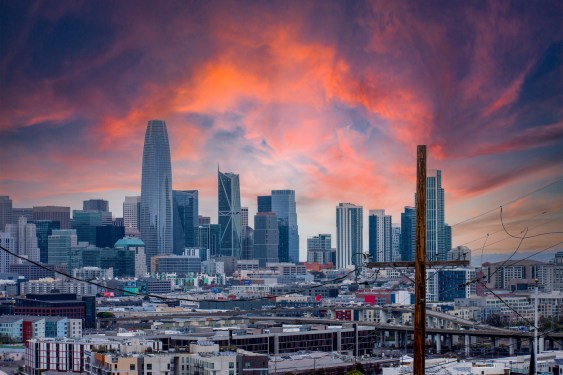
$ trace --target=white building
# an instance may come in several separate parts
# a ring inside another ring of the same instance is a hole
[[[74,277],[84,280],[105,279],[113,279],[113,268],[104,269],[97,267],[84,267],[82,268],[75,268],[72,272]]]
[[[89,283],[76,281],[71,279],[63,279],[43,278],[45,279],[32,280],[22,283],[20,289],[20,293],[23,297],[28,294],[48,294],[55,290],[59,293],[75,293],[79,296],[96,295],[98,291],[98,287]]]
[[[390,215],[385,215],[385,210],[381,209],[369,210],[368,224],[369,222],[369,248],[370,260],[378,262],[388,262],[392,260],[392,221]]]
[[[0,251],[0,272],[8,272],[10,265],[16,262],[17,258],[11,255],[4,251]],[[15,247],[15,242],[12,236],[8,233],[0,232],[0,245],[5,248],[14,253],[18,252]]]
[[[6,224],[5,230],[11,235],[14,240],[16,250],[18,255],[23,256],[34,261],[39,261],[39,250],[37,242],[36,225],[34,224],[27,223],[27,218],[21,215],[18,219],[18,224]]]
[[[125,234],[128,235],[136,236],[140,235],[140,223],[139,219],[140,215],[140,208],[141,196],[126,196],[123,205],[123,217],[125,230]]]
[[[363,261],[362,257],[363,251],[363,207],[348,203],[340,203],[336,208],[336,240],[337,244],[336,259],[336,267],[341,269],[356,265],[360,266]]]

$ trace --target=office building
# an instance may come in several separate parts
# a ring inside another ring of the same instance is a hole
[[[125,230],[125,235],[140,236],[140,212],[141,196],[126,196],[123,205],[123,218]]]
[[[231,173],[223,173],[218,170],[218,219],[221,230],[220,242],[221,246],[221,256],[231,256],[240,259],[242,246],[241,240],[242,232],[242,221],[241,212],[239,175]]]
[[[55,316],[62,316],[71,319],[80,319],[84,322],[83,326],[86,328],[95,328],[96,310],[96,305],[95,296],[83,296],[79,297],[74,293],[51,293],[49,294],[29,294],[24,298],[16,298],[13,315]]]
[[[446,248],[445,215],[444,189],[442,187],[442,175],[440,170],[428,170],[427,175],[427,181],[426,220],[427,224],[426,233],[426,254],[428,260],[446,260],[446,256],[451,247]]]
[[[295,195],[295,190],[272,190],[271,203],[271,212],[275,213],[277,217],[279,229],[279,244],[278,257],[281,262],[288,262],[299,263],[299,239]]]
[[[361,267],[363,260],[363,207],[348,203],[340,203],[336,208],[336,232],[337,236],[336,265],[337,268],[346,268],[352,266]]]
[[[220,225],[216,224],[206,224],[198,226],[195,230],[195,247],[207,250],[207,253],[212,257],[216,256],[220,256],[220,243],[221,229]]]
[[[33,261],[40,261],[40,255],[37,241],[36,228],[35,224],[28,223],[26,217],[22,216],[18,218],[18,224],[5,224],[6,232],[9,233],[15,242],[15,247],[17,254]]]
[[[401,261],[400,239],[401,235],[401,228],[400,224],[392,224],[391,233],[392,238],[391,243],[391,248],[392,256],[391,261]]]
[[[37,206],[33,208],[33,221],[42,220],[47,220],[58,221],[60,224],[60,229],[71,229],[70,207],[52,206]]]
[[[109,212],[109,203],[107,200],[99,199],[91,199],[89,200],[84,200],[83,203],[83,211],[96,211]]]
[[[18,218],[22,216],[26,218],[28,222],[34,221],[33,220],[33,209],[31,208],[17,208],[13,207],[12,210],[12,224],[17,224],[18,222]]]
[[[174,244],[174,254],[183,254],[184,247],[194,247],[196,242],[195,237],[195,229],[198,225],[199,221],[198,214],[198,190],[173,190],[174,232],[173,230]]]
[[[267,262],[278,262],[279,235],[278,220],[275,213],[271,212],[258,212],[254,217],[254,251],[251,259],[258,260],[261,267],[265,266]]]
[[[48,220],[37,220],[30,222],[36,225],[37,245],[39,249],[40,258],[40,262],[44,263],[48,263],[48,238],[52,233],[53,229],[54,230],[60,229],[60,222],[56,221]]]
[[[257,199],[258,212],[272,212],[272,197],[270,196],[258,196]]]
[[[200,215],[199,214],[198,219],[199,226],[203,225],[207,225],[211,224],[211,218],[208,216],[204,216]]]
[[[173,249],[173,225],[172,178],[169,140],[165,122],[158,120],[150,120],[146,130],[143,154],[141,198],[141,212],[140,219],[141,237],[145,245],[145,251],[147,259],[147,267],[150,267],[150,257],[157,255],[171,254]]]
[[[0,272],[4,273],[9,272],[10,266],[16,262],[17,258],[11,255],[4,251],[0,251]],[[0,245],[5,248],[14,253],[17,252],[16,248],[15,241],[12,236],[8,233],[0,231]]]
[[[254,252],[254,230],[251,226],[247,226],[243,228],[242,253],[242,254],[241,258],[246,260],[251,259],[252,259]]]
[[[450,251],[452,248],[452,227],[447,224],[445,224],[444,227],[444,239],[445,245],[444,245],[446,253]]]
[[[114,246],[118,250],[122,249],[133,254],[134,260],[134,268],[133,272],[128,270],[125,272],[137,278],[146,276],[148,270],[146,266],[146,258],[145,245],[143,241],[137,238],[127,237],[117,241]]]
[[[392,240],[391,215],[385,215],[385,210],[380,209],[378,210],[370,210],[368,219],[369,229],[369,250],[370,260],[377,262],[388,262],[392,260]]]
[[[319,234],[319,235],[307,238],[307,262],[310,263],[328,264],[332,262],[332,253],[331,234]]]
[[[12,215],[12,201],[9,196],[0,196],[0,231],[4,231],[5,227],[5,225],[13,222]]]
[[[48,259],[48,263],[53,265],[58,264],[67,264],[69,259],[70,253],[71,248],[78,246],[76,230],[72,229],[61,229],[59,230],[53,230],[51,235],[48,238],[48,246],[49,250]]]
[[[201,271],[201,259],[199,255],[180,255],[175,254],[171,255],[154,256],[151,261],[151,272],[156,273],[175,273],[180,276],[186,276],[192,274],[199,274]]]
[[[468,247],[464,246],[458,246],[448,251],[446,260],[450,261],[451,260],[455,261],[460,260],[466,260],[470,262],[471,260],[471,251]]]
[[[87,242],[91,244],[96,244],[96,227],[101,226],[102,224],[102,211],[93,211],[73,210],[72,227],[76,230],[78,242]]]
[[[416,245],[416,211],[414,207],[405,207],[403,213],[401,213],[401,232],[400,243],[401,261],[415,261]]]

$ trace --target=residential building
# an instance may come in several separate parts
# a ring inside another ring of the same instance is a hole
[[[337,268],[346,268],[350,266],[361,267],[363,260],[363,207],[348,203],[340,203],[336,209],[337,248],[336,254]]]
[[[240,203],[240,186],[239,175],[231,173],[223,173],[218,170],[218,219],[221,232],[220,239],[221,255],[226,256],[230,256],[241,259],[242,244],[241,240],[242,232],[241,201]]]
[[[150,268],[150,260],[152,256],[171,254],[173,249],[173,225],[172,178],[169,140],[165,122],[160,120],[150,120],[146,129],[143,156],[141,196],[141,212],[140,219],[141,237],[145,245],[146,263]]]
[[[327,264],[332,263],[332,251],[331,234],[318,234],[317,236],[307,237],[307,263],[314,263]]]
[[[401,228],[400,224],[392,224],[391,231],[391,237],[392,235],[391,244],[391,253],[392,251],[391,261],[401,261],[401,253],[400,244],[401,232]]]
[[[409,207],[407,206],[401,214],[401,232],[400,243],[401,261],[415,261],[416,245],[416,212],[415,207]]]
[[[442,172],[439,170],[430,169],[427,171],[426,188],[427,193],[426,200],[426,254],[428,260],[446,260],[446,254],[451,248],[451,231],[450,234],[450,242],[449,247],[446,247],[445,212],[444,191],[442,187]]]
[[[369,222],[369,253],[371,261],[380,262],[390,262],[392,259],[392,229],[391,225],[392,221],[390,215],[385,215],[385,210],[379,209],[377,210],[370,210],[368,218]]]

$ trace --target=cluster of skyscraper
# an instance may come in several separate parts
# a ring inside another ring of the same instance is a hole
[[[416,243],[416,207],[406,206],[401,216],[401,225],[393,224],[391,215],[386,215],[383,209],[370,210],[368,218],[369,232],[368,251],[370,260],[379,262],[402,261],[411,261],[415,259]],[[442,186],[442,176],[440,170],[428,170],[427,175],[427,239],[426,248],[428,260],[446,260],[447,252],[452,248],[451,237],[451,227],[445,224],[444,193]],[[336,210],[337,241],[336,254],[336,267],[341,268],[362,264],[363,222],[363,207],[348,203],[340,203]]]
[[[202,258],[215,257],[231,257],[235,259],[256,259],[262,267],[268,262],[299,262],[299,238],[295,194],[295,190],[272,190],[271,195],[257,196],[257,212],[254,216],[253,228],[249,224],[249,209],[241,205],[239,174],[218,171],[218,223],[212,224],[210,218],[199,215],[199,198],[197,190],[173,190],[169,139],[165,121],[150,120],[146,129],[142,165],[141,195],[125,197],[123,205],[123,219],[113,219],[106,200],[94,199],[84,201],[83,210],[73,210],[71,224],[69,207],[56,207],[12,208],[10,197],[0,196],[0,215],[1,241],[17,251],[19,255],[50,264],[65,263],[70,249],[82,241],[98,248],[109,248],[126,235],[140,237],[144,243],[147,269],[151,267],[151,258],[158,255],[184,254],[187,249],[197,248],[204,252]],[[332,263],[341,268],[362,264],[365,251],[363,244],[363,207],[348,203],[340,203],[336,208],[336,249],[332,249],[330,234],[322,234],[307,239],[307,262],[325,264]],[[393,224],[391,216],[386,214],[384,209],[369,210],[368,220],[369,236],[367,252],[371,261],[387,262],[401,260],[413,260],[415,252],[415,207],[405,207],[400,224]],[[451,229],[444,221],[444,193],[441,170],[428,170],[427,177],[427,254],[429,260],[445,260],[447,252],[451,249]],[[14,261],[5,256],[0,259],[5,265]]]

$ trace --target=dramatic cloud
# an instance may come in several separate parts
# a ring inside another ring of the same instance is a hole
[[[202,213],[216,216],[216,168],[241,174],[243,204],[255,209],[255,196],[278,188],[291,188],[297,191],[302,253],[306,236],[334,231],[335,205],[345,200],[371,208],[385,208],[397,223],[403,206],[412,205],[415,186],[415,145],[429,144],[430,167],[442,169],[447,203],[446,220],[453,224],[563,177],[563,87],[561,23],[563,5],[556,1],[535,4],[523,2],[417,3],[403,1],[217,2],[190,3],[170,1],[157,4],[148,1],[92,2],[70,1],[53,5],[26,1],[2,3],[0,15],[0,113],[0,194],[9,194],[19,207],[40,204],[66,204],[78,208],[83,198],[100,197],[110,199],[113,212],[120,213],[123,196],[140,192],[142,144],[147,120],[155,118],[167,120],[172,150],[174,188],[200,190]],[[510,220],[521,226],[542,225],[533,214],[561,198],[563,182],[547,191],[536,192]],[[499,218],[491,217],[454,228],[454,245],[498,230]],[[506,240],[486,249],[491,252],[511,251]],[[557,237],[537,237],[528,249],[547,244]],[[561,224],[561,206],[553,221],[538,230]]]

